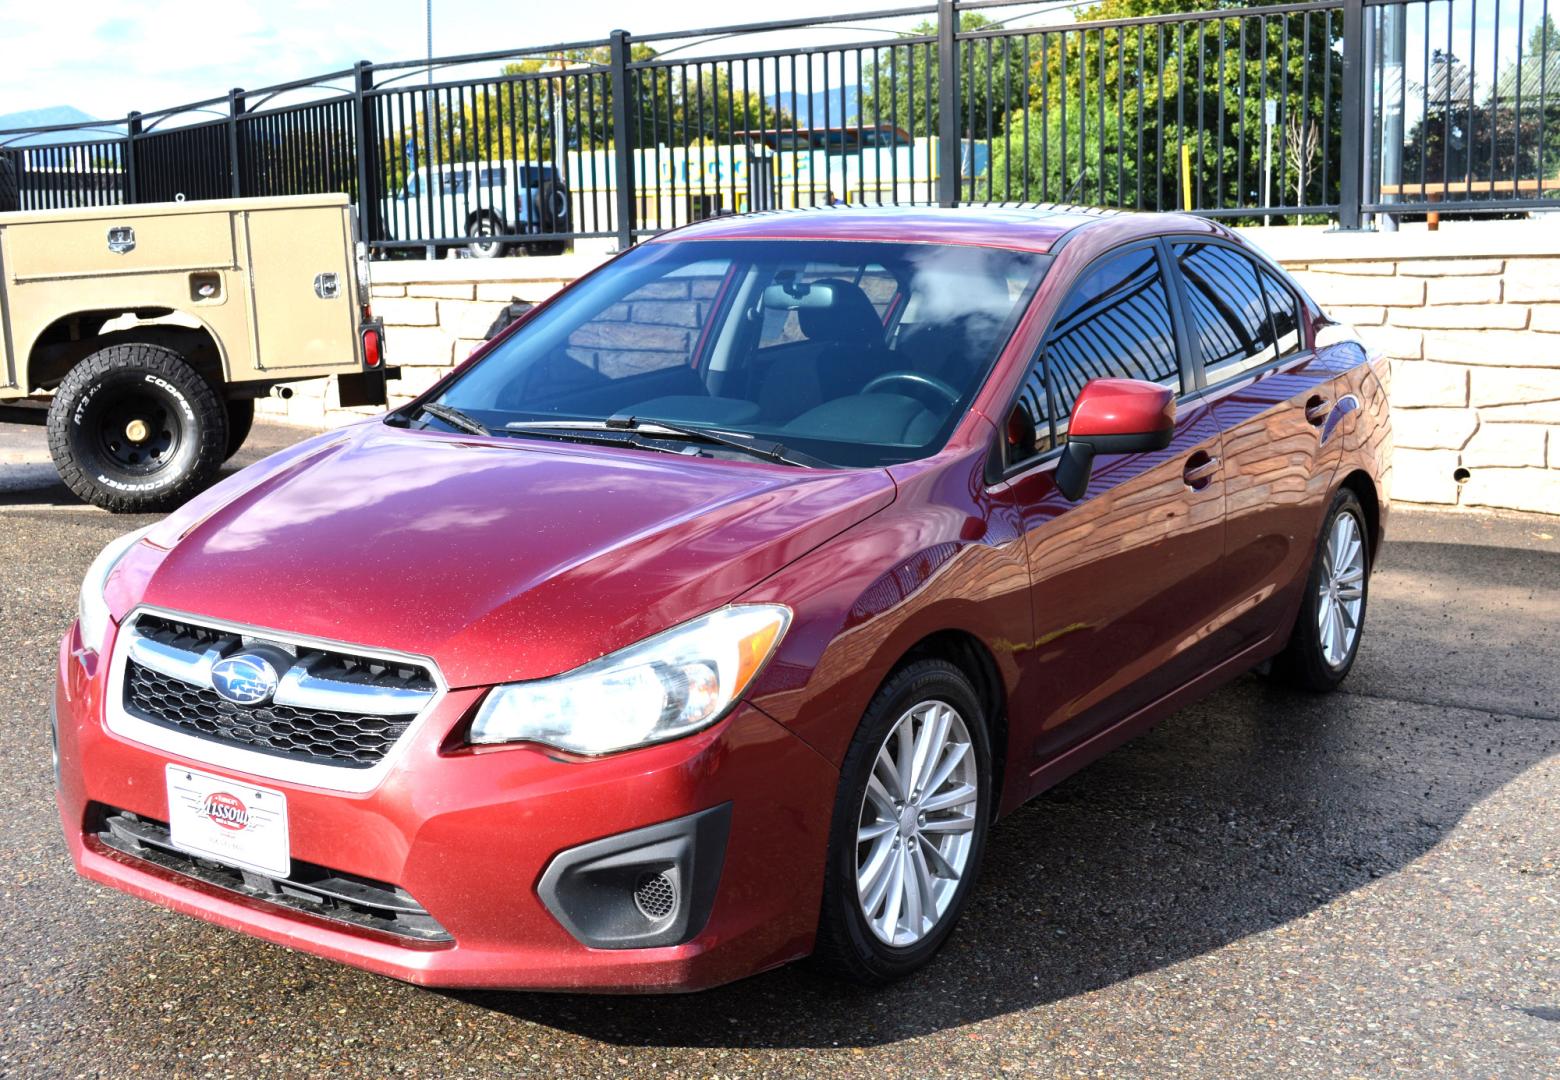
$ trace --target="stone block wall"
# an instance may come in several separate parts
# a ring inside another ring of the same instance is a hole
[[[1560,213],[1524,222],[1445,222],[1436,234],[1417,226],[1397,233],[1335,234],[1316,227],[1248,229],[1245,233],[1289,269],[1334,317],[1355,324],[1368,342],[1393,358],[1394,500],[1560,513]],[[375,263],[374,312],[386,321],[389,362],[402,368],[402,379],[389,385],[393,406],[421,393],[475,348],[499,311],[514,298],[540,301],[599,263],[599,255]],[[378,410],[340,408],[333,380],[296,383],[292,400],[263,399],[261,416],[320,428],[349,422]],[[693,304],[645,295],[634,306],[633,321],[647,330],[634,336],[640,348],[652,347],[657,335],[677,337]]]
[[[600,257],[569,255],[495,260],[389,261],[372,264],[372,310],[385,323],[387,363],[401,369],[401,378],[388,383],[391,407],[401,405],[424,392],[481,344],[487,330],[506,305],[517,299],[539,302],[599,264]],[[265,398],[257,402],[257,415],[278,422],[318,428],[338,426],[381,412],[376,408],[342,408],[334,378],[291,383],[291,399]]]
[[[1311,229],[1252,229],[1246,233],[1281,261],[1332,316],[1356,326],[1365,340],[1391,357],[1394,445],[1393,498],[1398,501],[1489,507],[1560,513],[1560,224],[1539,219],[1517,222],[1448,222],[1435,234],[1421,230],[1348,236]]]

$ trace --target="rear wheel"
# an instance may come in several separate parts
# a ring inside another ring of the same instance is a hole
[[[1272,665],[1274,677],[1302,689],[1318,692],[1331,691],[1345,679],[1356,657],[1365,620],[1371,559],[1369,532],[1362,506],[1353,492],[1345,488],[1337,493],[1325,519],[1299,613],[1288,644]]]
[[[487,259],[500,257],[506,253],[507,245],[493,238],[501,235],[506,231],[501,223],[493,214],[483,213],[473,217],[467,226],[467,232],[471,239],[466,246],[468,255],[473,258]]]
[[[171,349],[147,344],[120,344],[94,352],[71,369],[56,392],[46,421],[50,452],[65,484],[82,499],[113,512],[154,512],[172,510],[209,483],[224,458],[228,438],[227,409],[210,384]]]
[[[975,690],[961,670],[947,661],[931,659],[910,664],[891,677],[874,699],[844,760],[834,815],[815,961],[833,973],[864,984],[881,984],[906,975],[925,965],[945,942],[967,901],[981,862],[990,817],[991,757],[985,717]]]

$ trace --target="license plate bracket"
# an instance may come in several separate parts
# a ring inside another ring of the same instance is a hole
[[[281,792],[169,763],[165,769],[171,844],[187,853],[276,878],[290,877],[291,867],[286,796]]]

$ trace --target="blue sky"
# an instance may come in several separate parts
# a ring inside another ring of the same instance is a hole
[[[371,4],[323,0],[219,0],[203,5],[185,0],[61,0],[0,0],[3,58],[0,62],[0,114],[55,105],[72,105],[100,117],[121,116],[131,107],[144,111],[224,94],[233,86],[261,86],[347,66],[360,59],[383,61],[414,58],[425,53],[425,0],[376,0]],[[764,17],[759,10],[734,7],[724,0],[684,0],[663,6],[632,0],[573,0],[563,3],[534,0],[434,0],[434,50],[445,55],[603,37],[615,27],[643,33],[725,24]],[[764,46],[825,43],[863,37],[860,32],[797,32],[765,38]],[[793,11],[802,16],[840,9],[826,0],[806,0]],[[902,7],[902,0],[849,0],[849,10]]]

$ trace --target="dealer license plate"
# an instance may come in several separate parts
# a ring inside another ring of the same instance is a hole
[[[170,834],[173,845],[189,853],[270,876],[285,878],[291,874],[286,798],[283,793],[170,764],[166,768]]]

